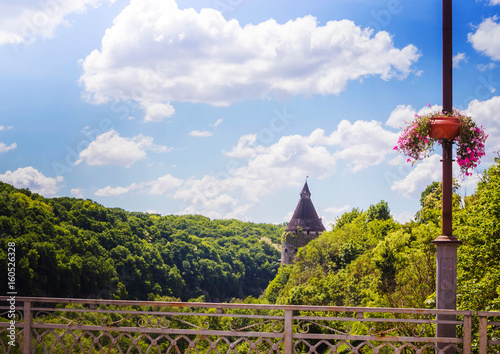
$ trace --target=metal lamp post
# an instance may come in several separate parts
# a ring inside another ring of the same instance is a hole
[[[436,282],[436,309],[456,309],[457,271],[457,249],[461,242],[452,233],[452,166],[453,158],[452,141],[442,139],[442,146],[443,151],[442,160],[442,235],[438,236],[433,242],[437,247]],[[443,0],[443,112],[452,112],[453,107],[452,100],[452,0]],[[436,337],[456,337],[456,328],[455,324],[438,324],[436,330]],[[437,320],[455,320],[456,316],[444,315],[437,315]],[[447,353],[451,353],[455,350],[448,350]],[[441,349],[445,345],[440,345]]]

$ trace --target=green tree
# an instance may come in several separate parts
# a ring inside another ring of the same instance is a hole
[[[391,218],[390,210],[387,202],[382,200],[378,203],[373,205],[370,205],[366,213],[366,222],[369,222],[375,220],[387,220]]]

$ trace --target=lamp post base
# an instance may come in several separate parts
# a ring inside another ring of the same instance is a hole
[[[440,235],[432,243],[436,244],[437,248],[436,291],[436,309],[445,309],[456,310],[457,269],[457,251],[458,247],[462,242],[452,235]],[[436,326],[436,336],[440,338],[456,338],[456,324],[438,323]],[[457,316],[440,314],[436,316],[438,321],[455,321]],[[446,354],[452,354],[457,351],[453,348],[446,350]],[[440,343],[437,348],[442,349],[446,347],[448,343]]]

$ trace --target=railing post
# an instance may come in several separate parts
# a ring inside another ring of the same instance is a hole
[[[285,310],[285,318],[284,339],[284,354],[289,354],[293,353],[293,310]]]
[[[462,353],[465,354],[470,354],[471,352],[472,340],[472,314],[468,314],[470,315],[465,315],[463,321],[463,332],[462,336],[463,344],[463,349]]]
[[[482,354],[486,354],[487,352],[487,344],[488,340],[487,333],[487,327],[488,325],[487,320],[488,320],[486,316],[483,316],[479,315],[479,353]]]
[[[31,352],[32,340],[32,321],[31,306],[31,302],[25,300],[24,303],[24,315],[23,338],[23,354],[30,354]]]

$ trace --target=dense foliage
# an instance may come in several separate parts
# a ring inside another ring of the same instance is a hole
[[[263,300],[271,303],[319,305],[435,308],[435,259],[436,247],[430,242],[441,234],[441,184],[435,181],[422,192],[421,207],[413,221],[401,225],[390,216],[387,203],[382,201],[365,211],[355,208],[338,218],[332,230],[324,233],[318,238],[299,250],[296,261],[293,265],[280,268],[276,276],[267,289]],[[487,170],[473,195],[462,199],[455,193],[453,198],[454,218],[454,233],[463,243],[458,250],[458,278],[457,305],[459,309],[476,310],[500,310],[500,158]],[[458,184],[454,182],[454,193],[458,188]]]
[[[433,182],[421,194],[421,208],[411,222],[400,224],[393,219],[386,201],[372,205],[365,211],[355,208],[339,217],[331,229],[300,249],[293,265],[279,267],[278,245],[283,229],[275,225],[245,223],[235,220],[210,220],[202,216],[161,216],[106,208],[89,200],[62,198],[47,199],[33,193],[0,183],[0,272],[6,273],[7,242],[16,242],[17,271],[16,285],[22,295],[142,299],[172,296],[183,300],[195,298],[210,301],[227,301],[232,298],[263,295],[256,302],[318,305],[435,308],[435,246],[430,242],[441,234],[441,183]],[[454,195],[454,233],[463,243],[458,250],[458,308],[470,310],[500,310],[500,189],[500,158],[485,173],[474,194],[465,198]],[[0,282],[0,291],[5,292],[6,282]]]
[[[48,199],[24,189],[17,189],[0,181],[0,274],[7,274],[7,244],[15,241],[16,259],[16,288],[18,295],[91,298],[145,299],[161,296],[173,296],[185,300],[202,296],[207,301],[225,301],[234,297],[241,298],[251,295],[260,295],[274,277],[279,265],[279,255],[278,246],[282,230],[278,225],[247,223],[235,220],[211,220],[202,216],[164,216],[126,211],[116,208],[106,208],[92,201],[65,197]],[[6,294],[7,281],[1,281],[0,293]]]

